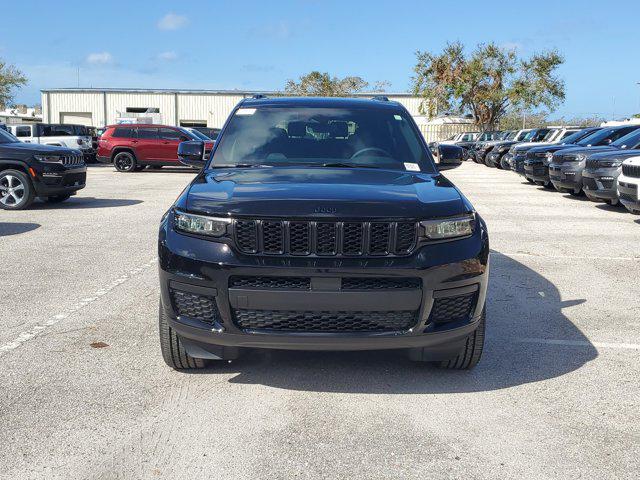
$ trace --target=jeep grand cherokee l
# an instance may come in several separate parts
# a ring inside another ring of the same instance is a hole
[[[640,149],[632,149],[630,150],[620,150],[601,153],[590,155],[586,161],[584,170],[582,172],[583,191],[590,200],[594,201],[605,202],[611,205],[617,205],[619,202],[617,187],[617,181],[622,169],[622,163],[628,158],[640,156]]]
[[[204,167],[162,218],[158,241],[161,300],[159,311],[160,344],[165,363],[174,368],[200,368],[209,360],[234,359],[242,348],[329,350],[408,349],[415,360],[436,362],[444,368],[467,369],[477,364],[483,349],[489,246],[486,225],[460,191],[440,173],[411,115],[399,103],[381,100],[312,98],[251,98],[236,106],[223,128],[210,157],[203,165],[201,142],[184,142],[179,151],[183,162]],[[442,152],[455,152],[460,163],[462,151],[458,146],[442,145]],[[440,155],[441,169],[450,155]]]
[[[127,172],[140,171],[146,166],[156,167],[180,165],[177,154],[178,145],[183,141],[198,140],[202,138],[182,128],[162,125],[132,124],[109,125],[98,141],[97,160],[103,163],[112,163],[119,172]],[[211,139],[205,143],[205,154],[208,154],[214,143]]]
[[[580,145],[584,139],[584,147],[591,141],[589,138],[602,129],[599,127],[588,127],[577,132],[565,138],[560,143],[549,145],[543,145],[532,148],[527,151],[523,167],[524,169],[524,175],[530,183],[535,183],[540,186],[550,187],[552,186],[549,178],[548,165],[551,160],[554,151],[556,151]]]
[[[606,135],[606,140],[598,145],[589,145],[585,147],[576,147],[562,150],[553,154],[549,167],[550,181],[558,191],[575,195],[580,195],[582,191],[582,171],[585,167],[586,161],[591,154],[640,148],[640,125],[628,125],[602,129],[600,136]]]
[[[24,209],[30,206],[37,196],[50,203],[58,203],[66,200],[85,186],[86,178],[86,168],[81,151],[64,147],[25,143],[21,142],[9,132],[2,129],[0,133],[0,209],[15,210]]]

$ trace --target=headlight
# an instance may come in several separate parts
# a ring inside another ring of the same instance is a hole
[[[585,161],[587,157],[586,154],[578,154],[576,157],[576,161],[580,162]]]
[[[622,165],[622,161],[621,160],[619,161],[603,161],[599,163],[599,166],[605,168],[610,168],[619,167]]]
[[[535,153],[536,158],[537,157],[544,158],[549,158],[549,160],[552,156],[552,153],[550,152],[539,152]]]
[[[421,221],[422,232],[422,236],[429,240],[436,240],[445,239],[468,236],[472,234],[474,230],[476,221],[475,214],[467,214],[469,215],[438,220]]]
[[[45,163],[62,163],[60,156],[56,155],[34,155],[34,157],[37,161]]]
[[[175,226],[177,230],[190,233],[215,237],[220,237],[226,234],[228,226],[231,222],[231,219],[209,217],[184,213],[176,211],[174,215]]]

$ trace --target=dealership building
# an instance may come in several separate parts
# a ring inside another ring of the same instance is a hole
[[[118,123],[139,123],[143,122],[181,126],[201,126],[220,128],[235,105],[244,98],[258,94],[273,95],[282,95],[277,92],[244,91],[232,90],[179,90],[65,88],[42,90],[43,123],[56,123],[79,124],[97,127]],[[389,99],[403,104],[413,116],[419,115],[420,98],[406,93],[385,94]],[[373,93],[361,93],[353,96],[366,98],[373,97]]]

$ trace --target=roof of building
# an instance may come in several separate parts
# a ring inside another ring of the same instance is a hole
[[[233,89],[229,90],[185,89],[155,89],[133,88],[52,88],[50,89],[42,89],[41,93],[125,93],[166,94],[182,94],[205,95],[240,95],[249,97],[255,95],[278,96],[282,96],[284,92],[272,91],[248,90],[237,90]],[[357,97],[372,97],[378,95],[383,95],[391,97],[414,97],[414,94],[403,92],[398,93],[362,92],[351,95]]]

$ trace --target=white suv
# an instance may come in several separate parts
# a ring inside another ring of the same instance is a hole
[[[87,127],[80,125],[58,124],[32,123],[34,124],[8,125],[8,130],[22,142],[66,147],[81,150],[86,160],[95,153],[92,147],[92,138]]]
[[[636,156],[625,160],[622,165],[622,172],[617,179],[617,187],[620,202],[632,213],[640,215],[640,156]]]

